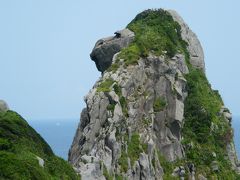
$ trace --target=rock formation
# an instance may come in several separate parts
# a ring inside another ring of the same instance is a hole
[[[97,68],[99,71],[103,72],[112,64],[112,60],[113,56],[123,48],[126,47],[133,41],[134,37],[134,33],[127,29],[123,29],[123,30],[115,32],[115,36],[113,36],[105,38],[98,40],[90,56],[93,61],[95,61]]]
[[[7,112],[5,111],[9,110],[9,108],[6,102],[2,100],[0,100],[0,112]]]
[[[144,179],[148,180],[155,179],[169,179],[178,178],[201,179],[218,177],[229,178],[237,177],[238,164],[234,145],[232,140],[231,117],[230,111],[223,107],[223,103],[219,94],[211,88],[205,76],[205,67],[203,50],[197,37],[176,12],[172,11],[161,10],[148,10],[141,13],[123,30],[114,37],[104,39],[97,42],[90,57],[95,61],[97,68],[102,72],[102,77],[96,83],[85,98],[86,105],[81,114],[81,119],[69,153],[69,161],[75,168],[82,178],[87,180],[98,179]]]

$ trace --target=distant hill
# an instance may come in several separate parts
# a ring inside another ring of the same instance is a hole
[[[0,112],[0,179],[12,179],[16,180],[21,179],[34,179],[38,180],[53,179],[59,180],[60,179],[69,179],[73,180],[78,178],[73,169],[67,162],[60,158],[54,155],[53,151],[50,147],[45,141],[20,115],[15,112],[9,110]]]

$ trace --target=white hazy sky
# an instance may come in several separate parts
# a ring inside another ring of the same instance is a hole
[[[157,8],[174,9],[182,16],[192,29],[198,36],[203,46],[205,53],[205,59],[207,71],[207,75],[214,89],[218,89],[223,97],[225,103],[231,110],[235,116],[240,114],[239,110],[240,106],[240,84],[239,80],[240,74],[240,65],[239,56],[240,48],[239,44],[240,40],[240,1],[236,0],[196,0],[192,1],[182,0],[100,0],[90,0],[86,1],[78,0],[43,0],[39,1],[33,0],[0,0],[0,7],[0,99],[6,100],[11,108],[19,113],[28,119],[55,119],[78,118],[81,110],[84,106],[83,98],[101,74],[96,70],[94,62],[90,60],[89,55],[95,43],[99,38],[111,35],[117,30],[124,28],[137,14],[143,10],[150,8]]]

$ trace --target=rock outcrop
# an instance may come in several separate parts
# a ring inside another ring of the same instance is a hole
[[[134,33],[128,29],[124,29],[122,30],[114,32],[115,36],[113,36],[101,39],[97,41],[93,50],[91,54],[90,55],[91,59],[95,62],[98,70],[102,72],[104,72],[107,68],[111,66],[113,56],[123,48],[126,47],[133,41],[134,37]]]
[[[216,101],[210,103],[223,106],[220,96],[210,88],[204,74],[205,69],[203,52],[199,41],[196,36],[188,27],[176,12],[160,10],[155,11],[149,10],[137,16],[129,26],[131,30],[127,30],[126,36],[114,37],[103,41],[99,39],[90,56],[96,63],[98,70],[103,71],[102,76],[96,83],[85,98],[86,105],[81,114],[81,119],[69,153],[69,161],[75,168],[82,178],[87,180],[96,179],[144,179],[148,180],[155,179],[169,179],[178,177],[183,180],[186,176],[190,179],[212,177],[218,172],[221,177],[222,168],[231,164],[233,169],[228,177],[235,177],[238,167],[236,154],[231,134],[231,113],[225,109],[217,109],[218,113],[210,112],[212,105],[205,104],[205,100],[193,102],[197,105],[190,109],[188,103],[192,97],[192,93],[197,90],[189,82],[193,77],[197,84],[196,74],[204,79],[200,83],[210,92]],[[201,149],[207,147],[207,142],[203,142],[197,138],[208,128],[212,130],[205,135],[214,139],[216,135],[225,140],[222,149],[217,145],[207,149]],[[168,36],[158,38],[166,43],[160,46],[151,42],[146,42],[153,34],[152,29]],[[195,129],[185,130],[189,123],[199,123],[195,118],[199,116],[203,118],[209,126],[204,126],[200,130],[198,125]],[[166,33],[162,33],[166,27],[161,29],[164,23],[168,24],[168,28],[172,25],[173,29],[168,29]],[[156,22],[163,23],[158,29],[154,26]],[[223,162],[219,162],[223,155],[228,159]],[[201,155],[209,156],[210,160],[202,160],[209,158]],[[140,40],[149,35],[144,41]],[[201,166],[206,165],[206,170]],[[189,138],[192,132],[193,138]],[[146,30],[141,33],[142,28]],[[124,53],[121,51],[124,46]],[[198,154],[197,150],[202,151]],[[119,47],[115,48],[117,43]],[[176,47],[172,47],[173,43]],[[222,163],[220,168],[219,163]]]
[[[5,112],[9,110],[9,108],[6,102],[2,100],[0,100],[0,112]]]
[[[193,32],[179,15],[176,11],[172,10],[168,10],[168,11],[172,16],[175,21],[178,22],[181,27],[181,33],[182,39],[188,43],[188,50],[190,57],[190,63],[195,67],[203,70],[204,71],[205,71],[205,67],[204,56],[203,50],[199,40],[198,39],[195,33]]]

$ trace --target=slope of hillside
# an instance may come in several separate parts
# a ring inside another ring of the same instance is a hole
[[[67,162],[60,158],[54,155],[50,147],[38,133],[31,127],[28,124],[20,115],[12,111],[9,110],[5,111],[1,111],[0,114],[0,179],[13,179],[20,180],[37,179],[41,180],[54,179],[58,180],[61,179],[80,179],[75,173],[72,167]]]

